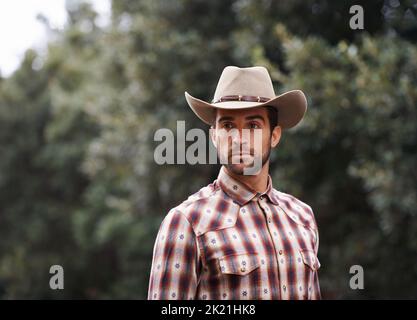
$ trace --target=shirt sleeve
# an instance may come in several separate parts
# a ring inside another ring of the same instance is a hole
[[[318,271],[319,269],[314,272],[314,281],[313,286],[312,299],[315,300],[321,300],[321,294],[319,282]],[[315,219],[314,218],[315,227],[316,239],[315,248],[315,252],[316,256],[318,256],[319,242],[319,236],[318,227]]]
[[[311,299],[314,300],[321,300],[321,293],[319,284],[318,271],[315,271],[314,276],[313,290]]]
[[[171,210],[163,221],[160,227],[156,240],[154,248],[149,285],[148,296],[148,300],[186,300],[195,299],[197,290],[198,280],[198,272],[201,262],[195,235],[189,222],[183,214],[177,210]]]

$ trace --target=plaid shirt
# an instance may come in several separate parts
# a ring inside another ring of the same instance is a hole
[[[148,299],[300,299],[321,299],[318,272],[320,265],[317,255],[319,242],[317,225],[311,208],[293,196],[273,189],[270,176],[267,191],[261,194],[251,190],[246,186],[231,178],[222,167],[216,181],[205,187],[168,213],[161,225],[154,248],[148,295]]]

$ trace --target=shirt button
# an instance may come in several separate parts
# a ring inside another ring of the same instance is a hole
[[[281,250],[279,250],[279,255],[282,255],[283,253],[283,251]]]
[[[244,268],[243,266],[241,269],[241,272],[245,272],[246,270],[245,266]]]
[[[268,223],[271,223],[272,221],[272,219],[270,218],[268,218]]]
[[[263,200],[264,197],[262,196],[261,195],[259,199],[262,200]]]

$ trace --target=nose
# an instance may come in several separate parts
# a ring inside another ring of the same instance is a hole
[[[245,147],[249,145],[251,137],[250,136],[250,130],[246,129],[240,129],[234,133],[231,137],[233,146],[239,146]]]

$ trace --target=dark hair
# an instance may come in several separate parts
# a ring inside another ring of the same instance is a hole
[[[271,135],[273,130],[278,124],[278,111],[275,107],[269,106],[265,106],[267,109],[268,116],[270,127]]]

